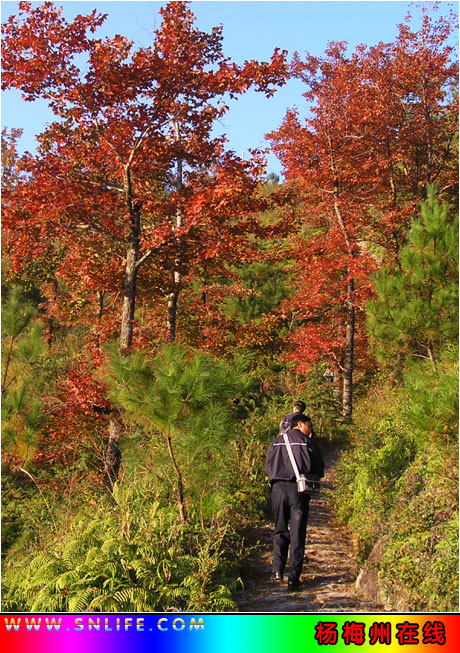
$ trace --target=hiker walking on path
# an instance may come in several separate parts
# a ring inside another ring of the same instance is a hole
[[[260,542],[248,560],[248,566],[244,574],[244,587],[237,594],[238,610],[243,613],[377,613],[390,611],[383,604],[365,597],[356,589],[356,580],[359,570],[356,560],[356,552],[351,534],[342,523],[338,521],[330,500],[336,486],[336,464],[339,457],[339,451],[324,451],[325,469],[320,495],[311,502],[305,551],[305,561],[302,580],[307,580],[298,589],[288,590],[285,584],[272,581],[273,545],[273,523],[266,523],[260,527],[255,535]]]
[[[301,400],[295,402],[293,406],[293,413],[287,414],[283,419],[280,424],[280,433],[281,433],[291,428],[291,423],[293,418],[299,414],[303,414],[306,408],[306,404]]]
[[[272,486],[272,505],[275,522],[275,531],[273,539],[273,565],[272,570],[274,580],[282,581],[290,546],[290,563],[288,581],[288,589],[297,589],[300,585],[300,578],[303,564],[310,498],[308,494],[298,492],[295,473],[287,449],[283,432],[270,445],[267,453],[265,470]],[[307,474],[311,472],[320,477],[324,476],[324,464],[316,439],[312,437],[312,426],[311,419],[300,412],[291,418],[291,428],[286,432],[299,474]]]
[[[323,376],[325,379],[325,383],[333,383],[334,381],[335,375],[333,370],[331,366],[329,364],[328,366],[323,374]]]

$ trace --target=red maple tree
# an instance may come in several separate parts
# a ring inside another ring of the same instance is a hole
[[[381,43],[374,47],[360,46],[348,57],[346,43],[330,43],[323,59],[306,54],[305,61],[295,54],[292,64],[293,72],[308,85],[304,96],[309,104],[309,116],[302,122],[297,111],[289,111],[281,127],[268,136],[283,165],[288,183],[296,188],[301,200],[297,215],[307,233],[306,239],[295,230],[294,255],[299,266],[297,295],[288,305],[302,325],[294,332],[292,356],[302,372],[322,358],[335,359],[343,373],[343,411],[345,419],[351,419],[356,332],[362,344],[366,344],[363,308],[372,291],[371,274],[383,259],[397,261],[399,248],[404,244],[405,232],[429,183],[437,182],[445,193],[456,193],[455,153],[456,99],[452,91],[458,68],[451,60],[453,49],[446,43],[452,30],[451,20],[442,18],[435,22],[425,13],[421,29],[415,32],[410,29],[409,20],[400,26],[398,38],[391,44]]]
[[[70,24],[50,2],[32,10],[30,3],[21,2],[19,16],[11,16],[4,26],[3,67],[3,88],[20,88],[26,101],[45,97],[58,118],[39,138],[39,153],[25,162],[27,177],[16,191],[5,218],[5,228],[14,229],[18,236],[9,253],[15,270],[31,258],[39,256],[50,240],[59,241],[61,251],[57,267],[57,276],[77,269],[85,286],[98,291],[122,290],[121,351],[128,351],[132,344],[138,272],[148,262],[159,269],[166,258],[172,276],[168,296],[176,304],[181,282],[181,250],[187,243],[185,205],[199,178],[207,175],[210,167],[219,168],[215,178],[230,167],[223,149],[223,140],[210,135],[215,121],[227,111],[223,96],[235,97],[252,86],[270,96],[286,76],[285,53],[275,52],[270,63],[246,62],[241,67],[225,58],[222,51],[222,27],[214,28],[208,35],[194,27],[194,17],[186,2],[172,2],[160,11],[163,19],[152,46],[132,52],[132,43],[122,36],[100,39],[89,37],[103,22],[103,15],[78,16]],[[85,74],[75,60],[84,53],[88,60]],[[233,166],[244,172],[245,166],[234,159]],[[228,182],[222,179],[223,194]]]
[[[96,12],[67,21],[51,2],[32,9],[31,3],[20,2],[18,16],[11,16],[3,26],[3,89],[20,88],[25,100],[46,99],[57,118],[39,137],[38,154],[23,157],[20,182],[6,192],[3,225],[7,235],[7,252],[14,274],[43,262],[36,280],[46,298],[47,315],[63,324],[79,323],[92,328],[87,355],[98,365],[98,343],[119,335],[121,352],[128,354],[135,340],[135,310],[139,292],[154,305],[168,300],[167,338],[175,340],[178,297],[188,280],[208,277],[212,268],[218,272],[237,247],[243,258],[249,250],[247,234],[257,228],[252,215],[261,206],[256,192],[259,181],[260,162],[244,162],[224,149],[225,138],[212,137],[212,127],[226,111],[225,97],[236,97],[251,87],[270,96],[287,77],[286,53],[275,50],[270,62],[247,61],[241,66],[224,57],[222,49],[222,27],[213,28],[210,33],[200,32],[187,2],[170,2],[160,10],[162,21],[151,47],[133,50],[133,44],[121,35],[103,39],[92,36],[106,17]],[[138,344],[145,342],[145,329],[138,327]]]

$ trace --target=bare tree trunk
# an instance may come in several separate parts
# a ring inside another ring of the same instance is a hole
[[[174,272],[173,277],[173,284],[175,289],[168,295],[168,304],[167,308],[168,314],[168,338],[169,342],[174,342],[176,338],[177,311],[178,303],[179,292],[178,287],[180,283],[180,273]]]
[[[120,338],[120,350],[122,354],[128,354],[132,346],[135,309],[136,290],[137,278],[137,270],[136,265],[138,250],[133,243],[128,249],[127,254],[127,263],[125,272],[124,291]]]
[[[135,309],[136,291],[138,268],[137,264],[139,253],[140,223],[140,213],[138,210],[132,218],[131,234],[126,253],[126,262],[124,286],[124,296],[122,312],[120,343],[120,352],[125,355],[129,353],[132,345]]]
[[[98,309],[98,319],[99,323],[102,319],[104,310],[104,303],[105,291],[97,291]]]
[[[201,292],[201,302],[204,307],[207,303],[207,290],[206,286],[207,286],[206,280],[205,279],[202,283]]]
[[[174,270],[172,278],[172,289],[168,296],[167,318],[168,330],[168,339],[170,343],[176,341],[177,325],[177,317],[178,301],[181,288],[182,277],[181,266],[181,250],[182,240],[179,235],[176,239],[176,257],[174,263]],[[183,172],[182,159],[178,158],[177,164],[176,189],[179,192],[183,187]],[[174,229],[176,231],[180,229],[184,223],[182,209],[179,207],[176,213]],[[176,143],[180,143],[181,139],[180,132],[180,128],[178,122],[174,122]]]
[[[345,349],[343,379],[343,413],[344,421],[348,423],[352,421],[353,393],[354,350],[355,320],[354,291],[354,281],[352,278],[348,283],[347,312],[346,340]]]
[[[54,338],[54,334],[55,320],[53,317],[48,317],[48,327],[47,340],[48,348],[51,349],[53,342]],[[57,298],[58,287],[58,283],[55,278],[53,281],[53,301],[55,302]]]
[[[177,483],[177,498],[179,509],[180,514],[181,522],[185,523],[187,520],[187,516],[185,504],[184,500],[182,476],[174,455],[172,447],[171,437],[167,434],[166,439],[168,448],[168,452],[175,472]]]
[[[352,420],[353,396],[354,347],[355,325],[354,284],[354,279],[349,279],[347,289],[347,299],[346,306],[347,320],[345,349],[343,379],[343,393],[342,400],[344,421],[349,424]],[[352,248],[351,244],[338,200],[339,196],[339,186],[337,178],[334,185],[334,208],[339,225],[350,257],[354,257],[355,253]]]
[[[126,253],[126,261],[124,285],[124,292],[120,336],[120,354],[129,355],[132,346],[135,311],[137,277],[139,268],[153,253],[153,248],[139,259],[141,230],[141,206],[134,202],[131,167],[137,153],[153,128],[149,125],[137,139],[126,162],[123,162],[123,189],[124,197],[130,218],[130,230]],[[117,442],[124,431],[124,426],[118,411],[114,410],[111,413],[107,450],[104,471],[107,486],[112,487],[117,478],[121,460],[121,452],[118,446]],[[115,151],[121,163],[122,157],[110,142],[106,141]],[[95,124],[100,134],[99,125]]]
[[[97,296],[98,308],[97,318],[100,328],[104,311],[104,303],[105,291],[97,291],[96,296]],[[101,333],[101,329],[99,328],[97,335],[98,348],[101,348],[102,340]]]
[[[130,218],[130,233],[126,253],[126,261],[124,285],[124,296],[122,312],[120,339],[120,353],[125,356],[129,354],[132,346],[133,338],[137,277],[139,265],[139,257],[141,226],[141,208],[133,204],[132,186],[130,168],[128,164],[125,169],[124,189],[126,202],[129,210]],[[118,410],[113,410],[110,417],[109,426],[109,433],[104,470],[104,484],[111,490],[117,478],[121,460],[121,451],[116,443],[124,432],[124,427]]]

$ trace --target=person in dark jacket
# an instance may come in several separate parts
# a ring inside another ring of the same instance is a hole
[[[294,403],[293,408],[293,413],[285,415],[283,419],[280,424],[280,433],[282,433],[287,429],[291,428],[291,423],[293,418],[299,414],[303,414],[306,408],[306,404],[301,400]]]
[[[287,450],[283,435],[281,433],[270,445],[267,453],[265,471],[272,486],[272,505],[275,523],[275,532],[273,538],[274,554],[272,571],[274,580],[282,580],[290,546],[290,563],[288,581],[288,589],[295,589],[299,586],[303,563],[310,498],[307,494],[300,494],[297,489],[296,478]],[[312,433],[311,418],[300,413],[292,418],[291,428],[287,433],[299,474],[315,473],[321,477],[324,472],[324,464],[319,464],[317,452],[319,448],[316,442],[310,437]],[[315,469],[312,471],[312,457],[315,457]]]

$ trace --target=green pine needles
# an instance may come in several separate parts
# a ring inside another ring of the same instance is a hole
[[[204,502],[209,505],[218,503],[218,481],[225,459],[226,448],[235,429],[234,403],[244,395],[253,382],[247,371],[249,358],[237,356],[232,363],[221,362],[202,352],[188,350],[177,345],[170,345],[163,348],[153,359],[139,353],[124,358],[113,347],[110,352],[110,387],[113,401],[123,411],[126,422],[142,429],[147,446],[153,445],[159,459],[169,457],[169,470],[164,473],[173,486],[181,521],[187,522],[189,510],[203,511]]]
[[[409,232],[407,245],[400,251],[400,269],[384,268],[375,276],[377,299],[368,305],[368,328],[373,337],[377,355],[382,360],[389,359],[394,362],[395,357],[428,358],[436,371],[438,355],[444,343],[456,338],[458,327],[458,216],[451,218],[449,206],[438,201],[435,188],[431,185],[428,189],[428,199],[421,205],[421,218],[414,222]]]
[[[72,518],[55,513],[56,530],[32,548],[32,553],[11,556],[3,568],[3,608],[12,611],[107,611],[204,610],[221,611],[236,610],[233,592],[239,585],[239,561],[244,554],[239,528],[254,508],[251,503],[241,502],[240,496],[248,497],[254,481],[247,473],[254,466],[251,437],[238,416],[239,405],[249,396],[256,382],[249,371],[250,359],[238,356],[231,362],[219,361],[205,354],[176,345],[166,345],[154,356],[134,352],[128,357],[121,356],[115,348],[110,349],[106,373],[113,401],[123,416],[127,430],[120,444],[123,454],[123,464],[112,494],[103,494],[101,487],[98,502],[82,500]]]
[[[12,287],[2,306],[2,377],[1,384],[2,406],[2,434],[4,451],[11,451],[21,458],[24,464],[32,457],[36,450],[37,439],[45,419],[40,398],[44,383],[41,367],[45,356],[45,345],[40,324],[36,321],[37,309],[24,296],[19,287]]]

